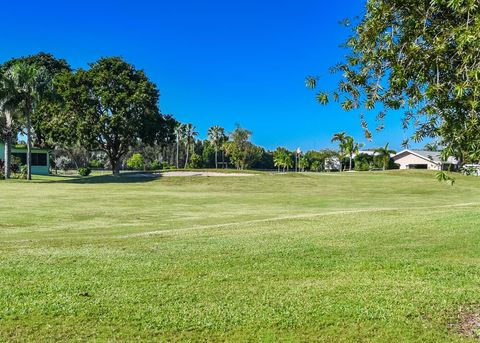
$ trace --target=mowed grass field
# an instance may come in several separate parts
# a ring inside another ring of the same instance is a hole
[[[263,173],[250,177],[165,177],[157,179],[94,177],[80,180],[63,177],[43,177],[31,183],[23,181],[0,181],[0,341],[270,341],[340,342],[347,341],[397,342],[404,341],[439,342],[468,340],[456,332],[459,313],[480,309],[480,178],[458,176],[454,187],[436,181],[431,172],[393,172],[280,175]]]

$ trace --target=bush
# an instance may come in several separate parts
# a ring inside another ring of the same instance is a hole
[[[19,179],[27,179],[28,168],[27,165],[22,165],[20,168],[20,172],[18,176]]]
[[[157,170],[162,169],[162,165],[156,160],[155,160],[150,163],[149,162],[148,169],[151,170]]]
[[[189,168],[196,169],[201,168],[202,166],[202,159],[200,155],[196,154],[192,154],[191,158],[188,164]]]
[[[317,172],[321,171],[322,167],[322,165],[320,161],[316,160],[312,162],[310,166],[310,170],[313,171]]]
[[[79,168],[78,171],[78,175],[83,176],[81,177],[85,177],[91,174],[91,169],[87,167],[83,167],[85,168]]]
[[[145,161],[144,157],[140,154],[138,153],[134,153],[127,161],[127,166],[135,170],[143,170],[145,167]]]
[[[89,166],[92,168],[95,168],[99,169],[104,168],[104,164],[99,160],[94,159],[89,162]]]
[[[69,157],[65,156],[60,156],[56,158],[55,157],[54,164],[55,162],[55,167],[64,171],[65,174],[71,162],[71,160]]]
[[[172,165],[171,165],[167,162],[163,162],[161,166],[161,169],[166,170],[171,170],[176,169],[176,166]]]

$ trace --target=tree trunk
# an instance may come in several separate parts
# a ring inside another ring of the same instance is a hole
[[[352,169],[352,156],[350,153],[349,158],[349,171],[353,170]]]
[[[176,145],[176,167],[178,170],[179,166],[179,140],[177,136]]]
[[[115,176],[120,176],[120,167],[121,167],[119,159],[117,158],[110,157],[110,162],[112,170],[112,174]]]
[[[218,152],[216,148],[215,150],[215,169],[218,169],[218,160],[217,155],[218,157]]]
[[[184,169],[186,169],[188,165],[189,153],[189,148],[187,144],[186,149],[186,156],[185,160]]]
[[[10,178],[11,174],[11,158],[12,136],[12,119],[11,114],[7,111],[6,113],[5,111],[6,123],[6,132],[5,143],[4,170],[5,179],[6,179]]]
[[[31,126],[30,111],[27,109],[25,113],[27,129],[27,180],[31,180],[32,178],[32,139]]]
[[[222,164],[224,169],[226,169],[225,162],[225,152],[226,151],[222,150]]]

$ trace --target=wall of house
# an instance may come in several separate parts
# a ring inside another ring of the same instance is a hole
[[[408,165],[427,165],[427,169],[432,170],[439,170],[439,165],[410,153],[405,153],[405,154],[398,156],[394,158],[395,163],[399,164],[400,165],[400,169],[409,169]]]
[[[32,174],[43,175],[48,175],[49,173],[50,168],[49,161],[49,154],[47,150],[35,149],[33,149],[32,153],[42,153],[47,155],[47,165],[45,166],[32,166]],[[4,161],[5,147],[4,142],[0,142],[0,160]],[[12,148],[12,153],[26,153],[26,149],[24,148],[19,149],[17,148]]]
[[[0,142],[0,160],[2,160],[3,162],[4,158],[4,153],[5,155],[4,147],[4,143]]]

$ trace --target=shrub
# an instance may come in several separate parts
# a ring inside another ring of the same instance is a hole
[[[91,174],[91,169],[87,167],[82,167],[84,168],[79,168],[78,171],[78,175],[79,175],[83,177],[85,177]]]
[[[134,153],[127,161],[127,166],[130,168],[137,170],[143,170],[145,167],[145,161],[144,157],[140,154],[138,153]]]
[[[188,165],[190,167],[188,168],[197,169],[202,167],[202,159],[200,155],[196,154],[192,154],[191,158]]]
[[[28,168],[27,165],[22,165],[20,168],[20,172],[18,176],[19,179],[27,179]]]
[[[56,168],[63,170],[65,173],[68,169],[69,164],[70,166],[71,160],[69,157],[65,156],[60,156],[56,158],[54,160]]]
[[[98,168],[96,169],[104,168],[104,164],[99,160],[94,159],[89,161],[89,166],[92,168]]]
[[[320,161],[316,160],[312,162],[310,166],[310,170],[312,171],[316,171],[317,172],[321,170],[322,169],[322,165]]]
[[[149,162],[148,169],[151,170],[157,170],[162,169],[162,165],[156,160],[155,160],[150,163]]]
[[[167,162],[163,162],[161,168],[162,169],[167,170],[176,169],[176,166],[172,165],[171,165]]]

